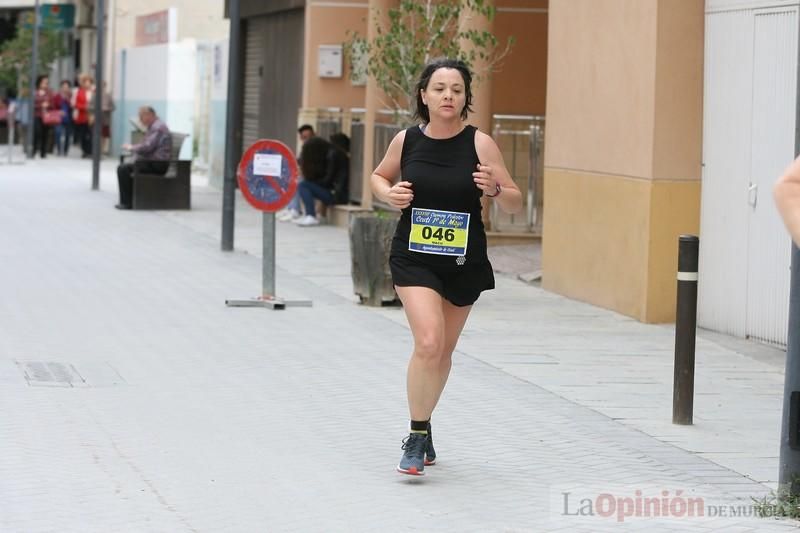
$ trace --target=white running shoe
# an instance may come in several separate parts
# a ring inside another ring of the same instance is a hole
[[[300,214],[297,210],[289,208],[291,209],[286,209],[282,211],[276,215],[276,219],[283,222],[292,221],[300,218]]]
[[[306,215],[294,221],[297,225],[301,227],[305,227],[316,226],[320,224],[320,221],[315,217],[310,215]]]

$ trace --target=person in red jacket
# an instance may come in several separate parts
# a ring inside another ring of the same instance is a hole
[[[45,75],[41,75],[37,78],[36,85],[37,88],[34,99],[34,142],[31,156],[35,156],[37,149],[40,150],[40,154],[42,158],[46,158],[47,147],[49,135],[52,127],[44,121],[44,114],[53,109],[53,94],[49,86],[49,78]]]
[[[91,128],[94,118],[91,112],[94,92],[92,89],[93,85],[93,79],[86,73],[80,75],[79,80],[79,85],[73,91],[71,104],[72,108],[74,129],[76,134],[76,139],[81,145],[83,159],[91,156],[92,149],[91,136]]]
[[[72,136],[72,114],[71,103],[72,89],[69,80],[63,80],[60,85],[60,90],[54,96],[53,101],[54,109],[61,110],[61,122],[55,126],[55,144],[58,155],[65,155],[69,152],[70,140]]]

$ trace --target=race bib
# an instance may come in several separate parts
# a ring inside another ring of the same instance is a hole
[[[466,256],[468,240],[470,213],[463,213],[426,209],[412,208],[411,221],[411,229],[409,237],[409,251],[441,255],[458,256]]]

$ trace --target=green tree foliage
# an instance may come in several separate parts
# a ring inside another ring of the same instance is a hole
[[[485,0],[401,0],[396,8],[388,10],[388,23],[384,28],[379,22],[379,15],[374,13],[378,36],[370,41],[354,32],[345,46],[350,62],[352,79],[373,78],[388,97],[390,102],[382,102],[384,106],[395,111],[396,120],[401,123],[414,106],[415,84],[424,66],[432,59],[441,56],[460,59],[466,62],[473,70],[477,83],[498,67],[501,61],[510,51],[513,41],[513,37],[501,48],[496,37],[490,32],[463,28],[458,22],[469,17],[484,17],[490,20],[495,16],[495,7]],[[481,71],[474,71],[476,61],[487,66]],[[471,44],[465,49],[461,47],[465,43]]]
[[[18,68],[23,78],[23,86],[27,86],[30,73],[32,57],[32,29],[19,26],[16,37],[3,43],[0,47],[0,86],[11,87],[17,87]],[[39,29],[37,74],[47,74],[53,61],[65,54],[65,48],[63,44],[63,33],[55,30]]]

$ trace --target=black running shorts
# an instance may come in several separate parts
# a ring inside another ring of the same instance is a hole
[[[494,289],[495,283],[492,267],[488,261],[479,264],[447,267],[432,266],[414,260],[406,256],[393,254],[390,258],[390,267],[394,285],[401,287],[414,286],[427,287],[434,290],[451,303],[457,306],[468,306],[473,304],[478,298],[482,291]]]

